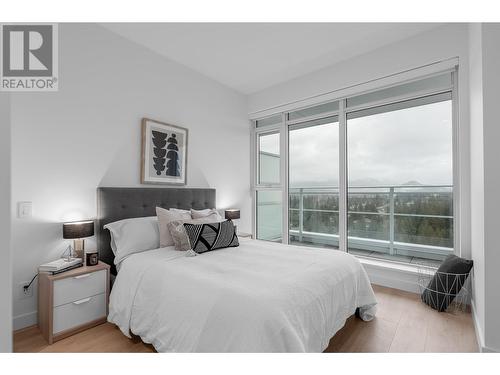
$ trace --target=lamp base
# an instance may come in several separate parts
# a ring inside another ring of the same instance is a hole
[[[74,242],[74,256],[77,258],[81,258],[83,261],[84,253],[84,239],[75,239]]]

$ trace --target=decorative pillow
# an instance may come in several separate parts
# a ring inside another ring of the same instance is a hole
[[[114,263],[119,264],[123,259],[132,254],[149,250],[155,249],[159,247],[160,238],[158,226],[158,221],[155,216],[147,217],[126,219],[106,224],[103,229],[109,229],[111,236],[111,247],[115,256]]]
[[[185,251],[190,250],[191,248],[190,242],[183,224],[186,223],[194,224],[207,223],[211,223],[217,221],[211,216],[198,219],[186,220],[176,220],[171,222],[167,224],[167,228],[168,228],[172,237],[174,244],[176,250]]]
[[[237,238],[235,227],[231,220],[228,220],[223,222],[199,224],[193,224],[185,223],[184,227],[189,238],[191,249],[198,253],[198,254],[222,248],[233,247],[239,246],[238,237]]]
[[[218,211],[215,209],[211,209],[197,210],[191,209],[191,216],[193,219],[197,219],[205,217],[211,216],[215,218],[214,222],[223,220],[222,219],[222,218]]]
[[[158,219],[159,235],[159,247],[165,247],[175,245],[167,225],[168,223],[177,220],[191,220],[191,215],[189,211],[181,212],[183,211],[174,211],[165,209],[160,207],[156,207],[156,211]]]
[[[187,210],[175,208],[169,208],[169,211],[185,214],[187,214],[191,215],[191,214],[190,210]]]
[[[167,224],[167,227],[170,233],[174,243],[175,249],[181,251],[186,251],[190,249],[189,239],[184,229],[183,224],[190,221],[184,220],[176,220]]]

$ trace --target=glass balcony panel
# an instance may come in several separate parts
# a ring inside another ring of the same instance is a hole
[[[300,194],[290,192],[289,195],[289,208],[292,209],[297,209],[297,211],[300,207]]]
[[[453,246],[453,219],[444,217],[401,216],[397,215],[395,217],[395,232],[394,239],[396,242],[400,242],[410,244],[425,245],[437,247],[452,248]]]
[[[338,211],[325,211],[305,210],[303,214],[304,215],[303,230],[309,232],[324,234],[338,235],[339,231],[339,218]]]
[[[444,187],[440,186],[427,188],[423,187],[409,188],[403,188],[395,189],[396,191],[394,198],[394,212],[398,214],[434,215],[453,217],[453,193],[451,187]]]
[[[386,188],[376,190],[375,188],[364,189],[356,188],[358,189],[349,189],[348,198],[348,208],[349,212],[353,212],[360,213],[364,212],[377,213],[389,213],[389,203],[390,205],[389,195]]]
[[[299,231],[300,227],[300,221],[299,217],[300,213],[299,209],[290,209],[289,212],[289,227],[290,231]]]
[[[338,189],[333,189],[333,187],[330,191],[326,191],[315,193],[303,193],[303,203],[304,209],[327,210],[333,210],[338,212],[339,208],[339,198]]]
[[[352,240],[350,244],[353,248],[357,248],[355,244],[357,238],[365,238],[375,240],[389,241],[389,219],[388,215],[372,214],[354,213],[350,212],[348,215],[348,234],[349,240]]]

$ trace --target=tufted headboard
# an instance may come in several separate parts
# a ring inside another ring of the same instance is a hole
[[[215,189],[203,188],[133,188],[99,187],[97,191],[97,242],[100,260],[112,266],[111,272],[116,275],[116,269],[114,265],[114,255],[110,246],[110,235],[108,230],[102,228],[108,223],[124,219],[137,217],[156,216],[156,207],[188,209],[192,208],[197,209],[216,208],[216,193]]]

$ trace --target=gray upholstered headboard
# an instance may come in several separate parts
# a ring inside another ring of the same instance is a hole
[[[102,261],[112,266],[112,273],[116,275],[116,270],[113,262],[114,255],[110,247],[110,235],[108,230],[102,228],[108,223],[124,219],[137,217],[156,216],[155,210],[157,206],[165,208],[196,209],[215,208],[216,204],[216,193],[215,189],[194,188],[130,188],[100,187],[97,191],[97,241],[99,252],[99,256]]]

